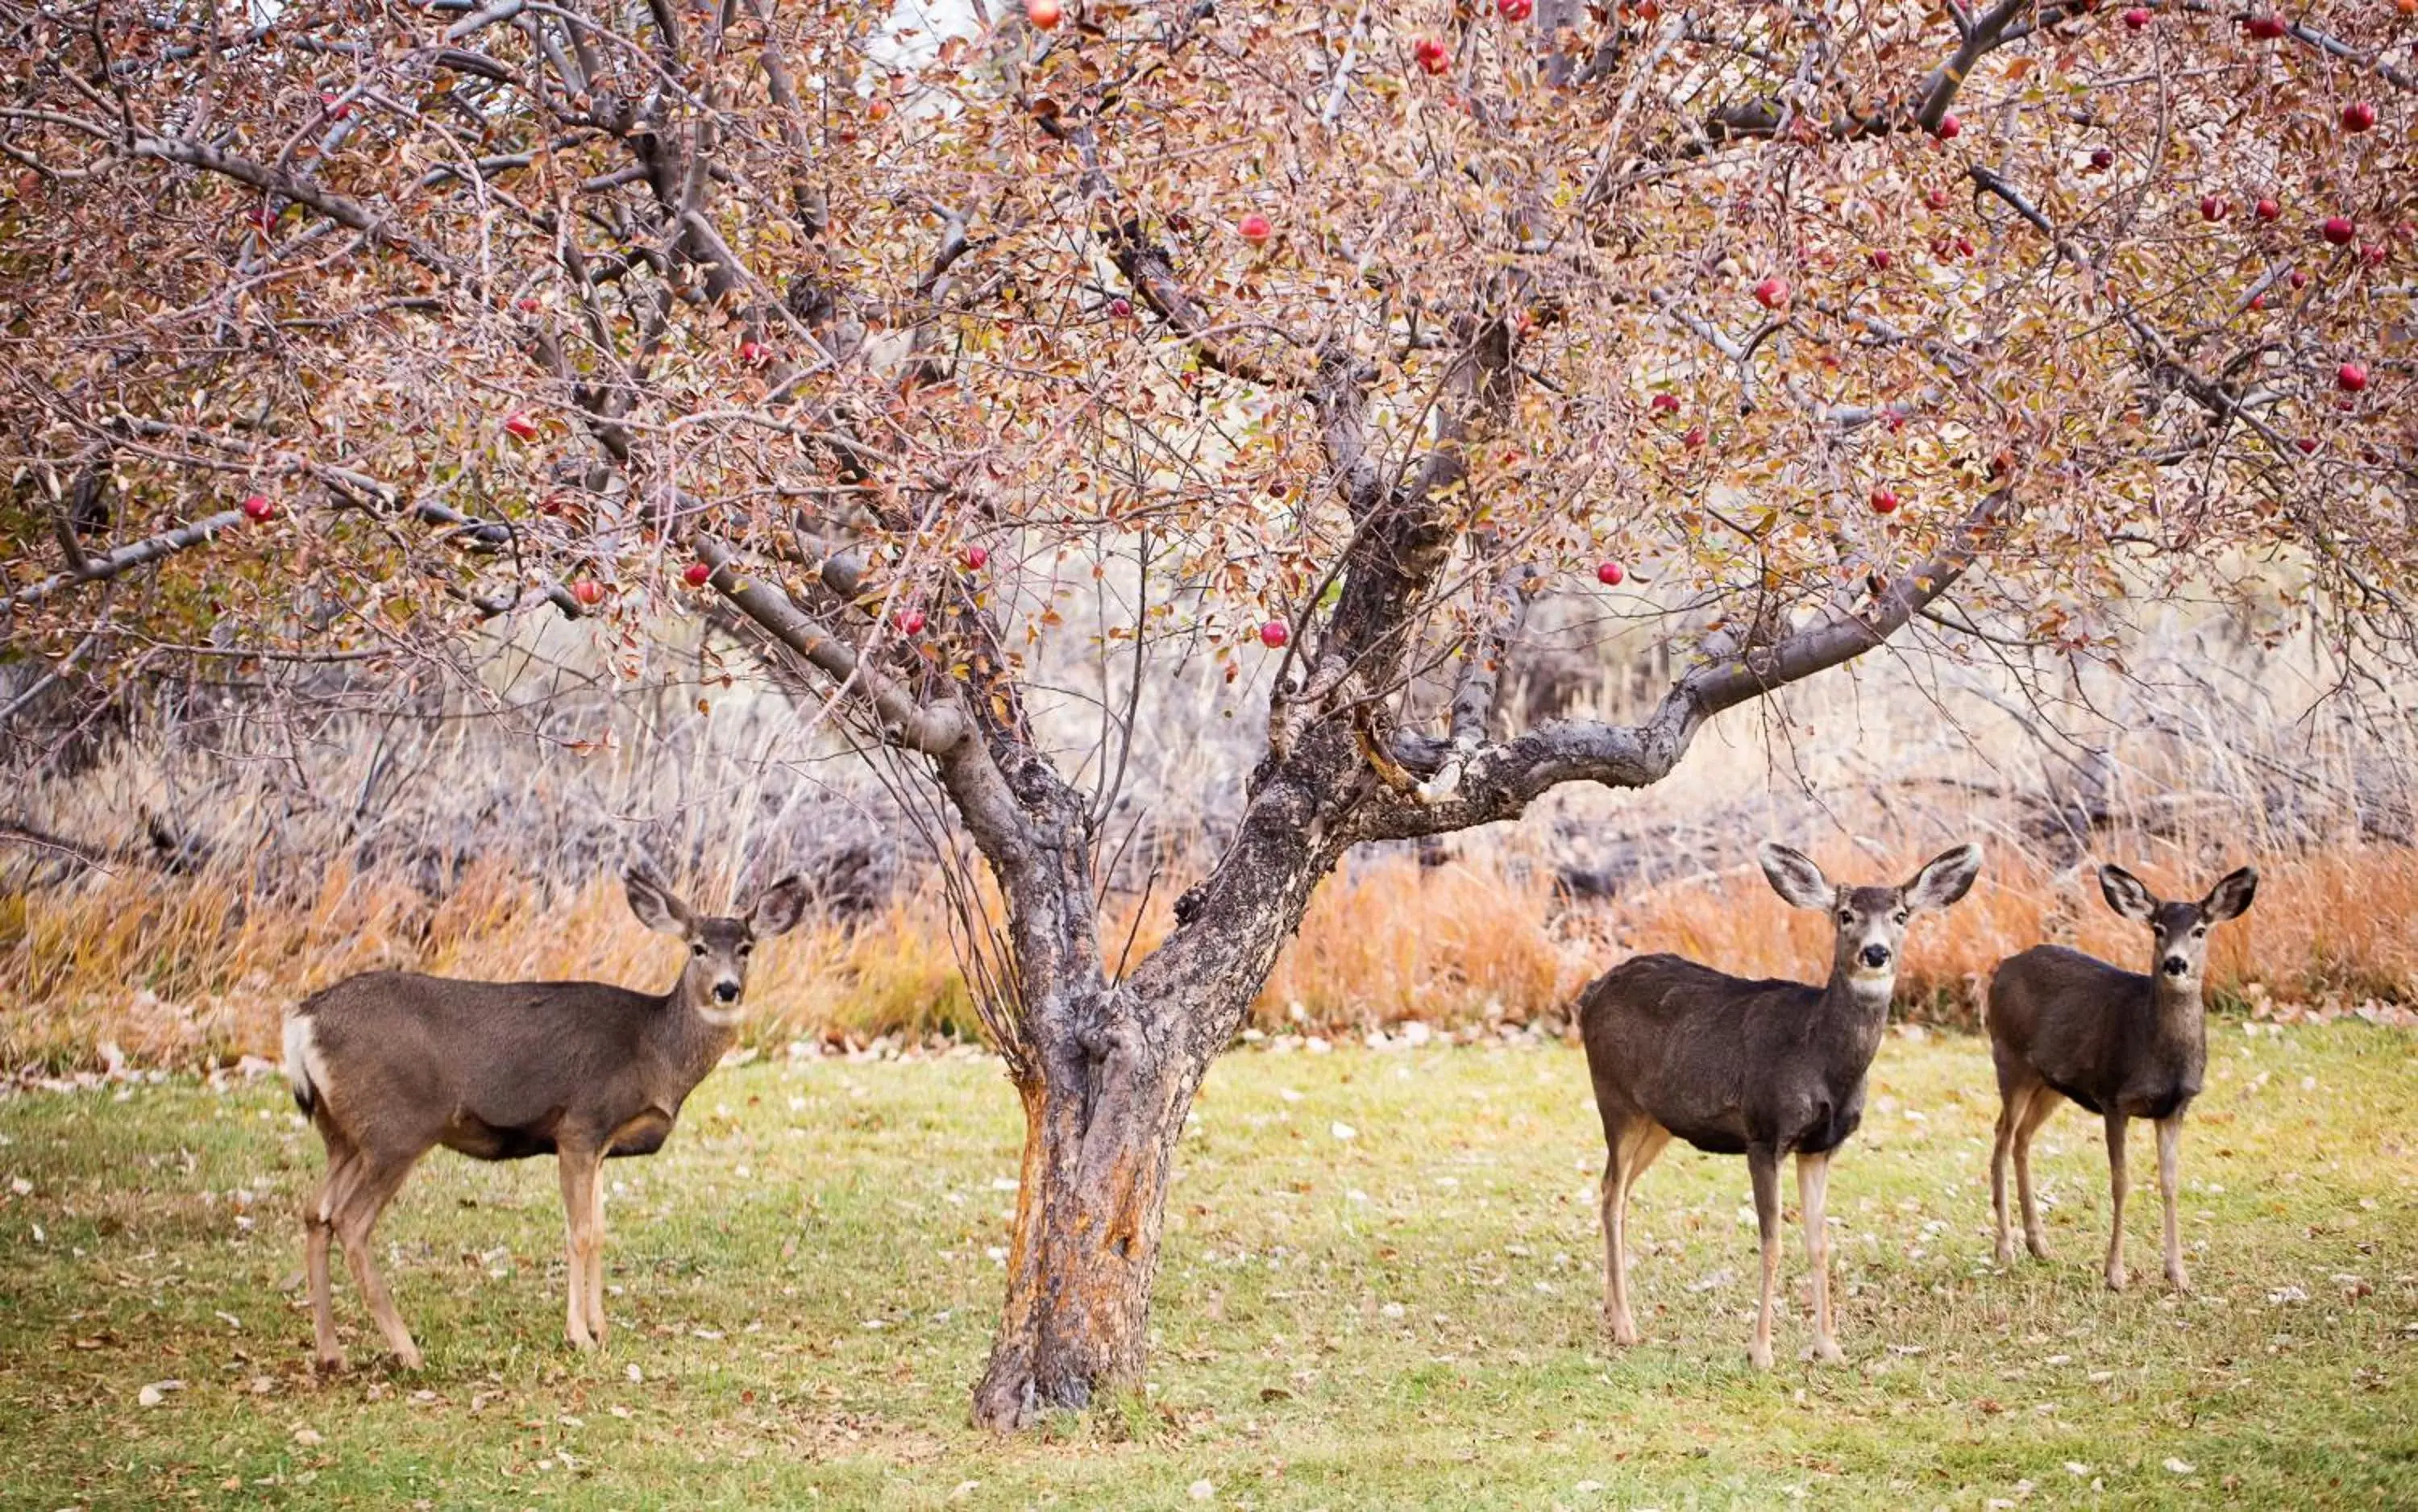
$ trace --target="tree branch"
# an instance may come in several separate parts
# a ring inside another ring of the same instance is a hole
[[[1833,616],[1771,642],[1696,666],[1675,684],[1645,725],[1619,727],[1594,721],[1559,721],[1479,752],[1466,761],[1459,796],[1431,806],[1405,800],[1364,803],[1350,821],[1352,840],[1412,838],[1516,817],[1538,797],[1564,782],[1591,781],[1616,787],[1648,787],[1670,773],[1706,723],[1724,710],[1852,660],[1885,642],[1946,591],[2020,512],[2012,491],[2003,488],[1982,498],[1937,553],[1880,589],[1865,614]],[[1437,771],[1453,757],[1439,741],[1397,733],[1392,753],[1408,768]]]

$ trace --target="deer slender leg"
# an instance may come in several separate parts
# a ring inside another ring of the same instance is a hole
[[[2183,1116],[2179,1112],[2156,1122],[2159,1162],[2159,1177],[2163,1206],[2164,1254],[2166,1277],[2177,1291],[2189,1291],[2190,1284],[2184,1266],[2180,1241],[2177,1199],[2179,1180],[2179,1146]]]
[[[596,1241],[590,1251],[586,1285],[589,1324],[595,1339],[601,1345],[605,1338],[606,1329],[604,1302],[604,1277],[602,1249],[604,1231],[604,1168],[601,1159],[592,1168],[589,1186],[591,1231]]]
[[[2104,1275],[2105,1283],[2110,1290],[2120,1291],[2126,1288],[2128,1278],[2123,1258],[2123,1228],[2127,1181],[2125,1153],[2127,1117],[2120,1112],[2111,1110],[2104,1115],[2106,1142],[2110,1165],[2111,1229]]]
[[[1995,1258],[1999,1266],[2011,1265],[2014,1259],[2006,1184],[2007,1167],[2016,1129],[2031,1097],[2028,1087],[2002,1088],[2002,1107],[1997,1122],[1991,1162],[1991,1190],[1996,1230]],[[2026,1208],[2028,1214],[2029,1204],[2027,1197]]]
[[[1747,1153],[1759,1228],[1761,1254],[1761,1291],[1757,1322],[1749,1358],[1757,1369],[1768,1369],[1772,1364],[1771,1332],[1781,1255],[1781,1219],[1777,1151],[1768,1146],[1751,1146]]]
[[[306,1238],[306,1274],[313,1312],[315,1355],[321,1368],[341,1369],[345,1365],[344,1353],[337,1338],[332,1313],[329,1253],[335,1214],[359,1165],[358,1153],[341,1137],[323,1127],[329,1164],[321,1184],[307,1201],[303,1214]]]
[[[375,1262],[368,1242],[370,1232],[418,1159],[418,1152],[406,1158],[363,1152],[357,1165],[358,1173],[334,1219],[335,1236],[344,1248],[347,1263],[376,1322],[405,1368],[418,1369],[423,1362]]]
[[[2043,1084],[2033,1085],[2013,1137],[2012,1158],[2014,1164],[2028,1250],[2035,1259],[2047,1260],[2049,1252],[2038,1210],[2029,1162],[2029,1150],[2034,1136],[2058,1105],[2060,1096]]]
[[[592,1192],[600,1158],[597,1152],[564,1146],[559,1152],[559,1173],[567,1226],[566,1262],[567,1283],[566,1329],[568,1340],[575,1349],[591,1349],[597,1341],[589,1326],[588,1294],[590,1267],[599,1260],[595,1223],[598,1214]]]
[[[1814,1318],[1815,1336],[1812,1353],[1815,1360],[1837,1364],[1844,1358],[1834,1336],[1829,1284],[1829,1245],[1827,1233],[1826,1200],[1829,1153],[1798,1153],[1797,1159],[1801,1220],[1804,1229]]]
[[[1671,1136],[1658,1124],[1641,1117],[1626,1124],[1617,1138],[1612,1140],[1602,1188],[1602,1214],[1606,1237],[1606,1316],[1616,1344],[1630,1346],[1638,1343],[1639,1336],[1628,1301],[1626,1264],[1625,1220],[1628,1196],[1645,1168],[1658,1157]]]

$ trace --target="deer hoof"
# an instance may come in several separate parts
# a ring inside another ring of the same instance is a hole
[[[2166,1274],[2168,1281],[2173,1290],[2180,1293],[2190,1293],[2192,1289],[2187,1273],[2181,1265],[2168,1268]]]
[[[1750,1348],[1749,1357],[1752,1367],[1758,1370],[1769,1370],[1773,1364],[1773,1354],[1768,1343],[1758,1341]]]
[[[2029,1253],[2035,1260],[2045,1260],[2051,1259],[2050,1251],[2043,1238],[2037,1236],[2028,1236],[2027,1246]]]
[[[1999,1267],[2008,1267],[2013,1265],[2015,1259],[2015,1251],[2011,1242],[2001,1241],[1995,1251],[1995,1260]]]
[[[1632,1347],[1640,1343],[1640,1335],[1632,1321],[1626,1318],[1620,1318],[1612,1321],[1611,1331],[1615,1344],[1623,1347]]]
[[[596,1346],[596,1339],[584,1329],[567,1330],[567,1339],[572,1347],[584,1352],[593,1351]]]
[[[345,1371],[347,1365],[346,1357],[341,1348],[328,1352],[319,1352],[315,1360],[315,1367],[321,1374],[334,1374]]]
[[[1822,1339],[1816,1341],[1808,1351],[1805,1358],[1817,1363],[1835,1365],[1844,1363],[1844,1352],[1834,1339]]]
[[[2120,1292],[2124,1291],[2128,1284],[2128,1273],[2120,1263],[2108,1266],[2104,1274],[2105,1286],[2111,1291]]]

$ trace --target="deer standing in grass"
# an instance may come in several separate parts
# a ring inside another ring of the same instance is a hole
[[[1813,861],[1788,847],[1767,843],[1759,857],[1770,885],[1788,903],[1834,914],[1834,955],[1827,985],[1740,979],[1668,954],[1634,957],[1601,976],[1582,997],[1582,1033],[1610,1153],[1600,1193],[1606,1248],[1606,1317],[1617,1344],[1633,1345],[1639,1339],[1628,1299],[1624,1214],[1630,1191],[1675,1135],[1706,1153],[1747,1155],[1758,1220],[1762,1266],[1760,1308],[1750,1358],[1758,1368],[1771,1365],[1771,1326],[1780,1258],[1779,1162],[1794,1152],[1814,1299],[1816,1359],[1840,1360],[1829,1306],[1825,1203],[1829,1157],[1860,1123],[1867,1073],[1886,1027],[1902,939],[1914,910],[1947,908],[1966,894],[1979,872],[1982,853],[1969,844],[1933,858],[1904,886],[1835,887]]]
[[[2135,973],[2071,949],[2047,944],[2031,948],[1998,964],[1989,992],[1987,1023],[2002,1101],[1991,1163],[1997,1262],[2013,1262],[2004,1176],[2010,1153],[2016,1171],[2027,1245],[2034,1258],[2048,1258],[2028,1161],[2030,1141],[2062,1097],[2102,1116],[2110,1163],[2111,1233],[2104,1277],[2109,1289],[2121,1291],[2128,1279],[2122,1256],[2127,1124],[2132,1118],[2150,1118],[2157,1125],[2165,1273],[2176,1291],[2189,1291],[2176,1215],[2179,1143],[2185,1110],[2201,1089],[2206,1059],[2203,985],[2209,929],[2250,908],[2258,878],[2249,866],[2227,875],[2198,903],[2160,901],[2131,873],[2109,863],[2099,873],[2103,893],[2114,912],[2150,927],[2152,972]]]
[[[422,1363],[370,1253],[369,1233],[417,1161],[438,1144],[482,1161],[556,1154],[567,1221],[568,1339],[587,1349],[604,1337],[601,1250],[603,1159],[653,1153],[667,1138],[685,1098],[734,1043],[752,944],[794,927],[807,899],[803,882],[790,877],[764,890],[745,918],[698,918],[651,873],[633,868],[624,878],[629,905],[642,924],[685,940],[689,957],[672,988],[657,996],[597,983],[482,983],[389,971],[355,976],[308,999],[285,1016],[285,1066],[298,1103],[324,1139],[329,1168],[305,1212],[306,1259],[318,1362],[342,1367],[329,1300],[329,1242],[340,1243],[356,1282],[388,1342],[406,1368]]]

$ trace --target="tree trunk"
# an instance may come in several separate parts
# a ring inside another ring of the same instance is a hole
[[[1026,1116],[1026,1135],[1001,1331],[972,1402],[975,1422],[1002,1431],[1022,1428],[1048,1411],[1084,1409],[1102,1388],[1140,1387],[1172,1158],[1195,1095],[1211,1062],[1232,1041],[1339,846],[1317,839],[1316,806],[1305,787],[1273,783],[1258,796],[1235,843],[1212,875],[1177,904],[1178,929],[1117,985],[1062,958],[1040,969],[1044,934],[1028,926],[1039,913],[1088,914],[1088,871],[1079,866],[1018,869],[1022,889],[1005,887],[1019,946],[1019,1047],[1008,1060]]]
[[[1047,1411],[1082,1409],[1103,1387],[1140,1386],[1146,1359],[1146,1335],[1172,1154],[1208,1061],[1152,1048],[1140,1035],[1122,1035],[1096,1062],[1086,1054],[1048,1059],[1019,1085],[1027,1130],[1001,1333],[973,1400],[975,1421],[1002,1431],[1022,1428]]]

